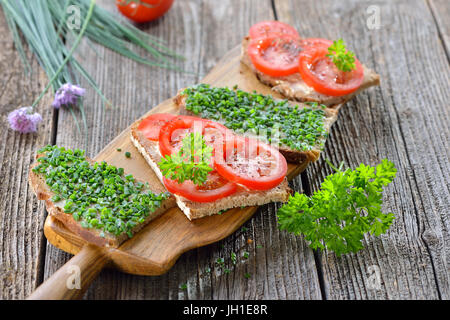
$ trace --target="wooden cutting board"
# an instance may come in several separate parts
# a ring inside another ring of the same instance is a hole
[[[191,221],[176,207],[171,209],[150,223],[132,238],[123,243],[119,248],[100,248],[87,243],[81,238],[68,230],[57,220],[51,216],[47,217],[44,227],[44,233],[48,241],[56,247],[75,256],[34,292],[28,299],[68,299],[81,297],[91,282],[103,267],[113,267],[127,273],[142,275],[160,275],[169,270],[181,254],[191,249],[210,244],[226,237],[236,230],[256,212],[257,207],[238,208],[229,210],[223,214],[211,216]],[[244,65],[240,63],[240,45],[226,54],[201,82],[217,86],[225,86],[232,87],[237,84],[240,89],[247,91],[255,90],[259,93],[272,95],[277,98],[283,98],[258,81],[252,72]],[[118,167],[124,167],[126,174],[133,174],[136,178],[146,181],[152,180],[159,181],[144,159],[130,141],[130,126],[106,146],[93,160],[105,161]],[[178,113],[176,105],[169,98],[143,116],[158,112]],[[298,165],[288,164],[288,178],[292,179],[305,169],[309,163]],[[131,152],[131,158],[125,158],[124,153]],[[165,188],[161,185],[161,191]],[[118,152],[119,147],[122,151]]]

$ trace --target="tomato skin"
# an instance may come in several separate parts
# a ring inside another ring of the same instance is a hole
[[[264,38],[276,35],[281,35],[288,34],[300,38],[298,32],[291,26],[285,23],[278,21],[261,21],[251,26],[249,30],[249,36],[251,39]]]
[[[274,188],[283,181],[287,173],[287,162],[283,155],[274,147],[257,140],[235,136],[233,140],[228,140],[224,143],[222,151],[216,150],[214,159],[215,167],[218,173],[229,181],[246,186],[247,188],[255,190],[266,190]]]
[[[172,193],[179,195],[189,200],[197,202],[212,202],[225,197],[231,195],[237,191],[237,185],[228,181],[227,181],[215,172],[211,172],[208,177],[208,181],[204,183],[207,184],[212,181],[213,185],[212,187],[204,186],[196,186],[191,180],[187,180],[180,184],[177,181],[165,178],[163,178],[163,182],[167,190]]]
[[[313,47],[323,46],[327,48],[331,46],[333,43],[333,41],[327,39],[321,38],[305,38],[307,39],[302,39],[302,45],[304,49],[307,49]]]
[[[147,139],[154,141],[159,141],[159,133],[162,126],[176,117],[176,116],[172,114],[162,113],[156,113],[158,114],[153,114],[145,118],[140,122],[138,126],[138,130],[142,132]]]
[[[332,62],[330,58],[326,57],[328,53],[328,46],[321,44],[308,48],[301,53],[299,57],[299,71],[302,78],[305,83],[320,93],[332,96],[340,96],[349,94],[357,90],[362,84],[364,76],[364,71],[360,62],[355,58],[355,65],[356,69],[349,72],[345,72],[338,70]],[[315,72],[316,69],[322,72]]]
[[[186,132],[192,132],[198,128],[202,130],[201,133],[204,134],[206,129],[210,128],[216,130],[221,133],[220,142],[224,141],[223,140],[226,132],[230,130],[218,123],[212,121],[191,116],[182,116],[184,115],[176,117],[162,127],[159,134],[159,146],[161,155],[164,157],[178,151],[178,149],[172,145],[172,139],[177,129],[178,130],[186,130]],[[215,144],[214,140],[211,144]]]
[[[291,35],[285,34],[256,39],[251,40],[248,46],[248,54],[255,68],[264,73],[271,76],[277,77],[290,75],[298,72],[298,58],[302,48],[300,39]]]
[[[139,23],[149,22],[158,18],[165,14],[171,7],[174,1],[175,0],[137,0],[130,2],[127,5],[127,0],[116,0],[116,5],[118,9],[123,15],[132,20]]]

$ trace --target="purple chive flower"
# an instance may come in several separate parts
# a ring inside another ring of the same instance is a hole
[[[42,120],[42,116],[38,113],[33,113],[33,107],[22,107],[13,111],[8,114],[8,119],[11,129],[24,133],[37,132],[37,126]]]
[[[63,85],[56,91],[55,98],[52,104],[53,107],[59,109],[61,106],[66,105],[76,105],[77,103],[78,98],[84,96],[86,90],[76,85],[70,84],[71,83],[67,83]]]

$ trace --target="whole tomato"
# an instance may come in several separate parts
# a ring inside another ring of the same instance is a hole
[[[116,0],[116,5],[119,10],[123,15],[132,20],[139,23],[147,22],[158,18],[165,14],[171,7],[174,1],[175,0]]]

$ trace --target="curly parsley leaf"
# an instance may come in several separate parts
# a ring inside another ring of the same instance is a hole
[[[191,180],[194,184],[199,185],[203,184],[207,179],[208,173],[213,170],[209,165],[209,160],[212,155],[212,147],[208,146],[200,133],[191,133],[185,136],[182,141],[182,146],[179,152],[171,155],[166,155],[158,164],[164,177],[175,180],[180,184],[187,180]]]
[[[346,253],[358,251],[363,248],[362,239],[367,232],[378,236],[386,232],[395,218],[391,212],[386,214],[381,211],[383,187],[392,182],[395,177],[397,171],[393,163],[385,159],[376,168],[362,164],[354,170],[348,169],[344,171],[340,169],[335,173],[326,177],[319,190],[309,197],[304,194],[297,193],[289,199],[288,203],[281,207],[277,213],[280,230],[286,230],[297,235],[303,235],[313,249],[327,249],[333,251],[339,256]]]
[[[333,41],[333,43],[328,49],[329,54],[325,56],[329,57],[339,70],[346,72],[356,69],[355,62],[355,54],[351,51],[347,50],[344,42],[341,38],[337,40]]]

